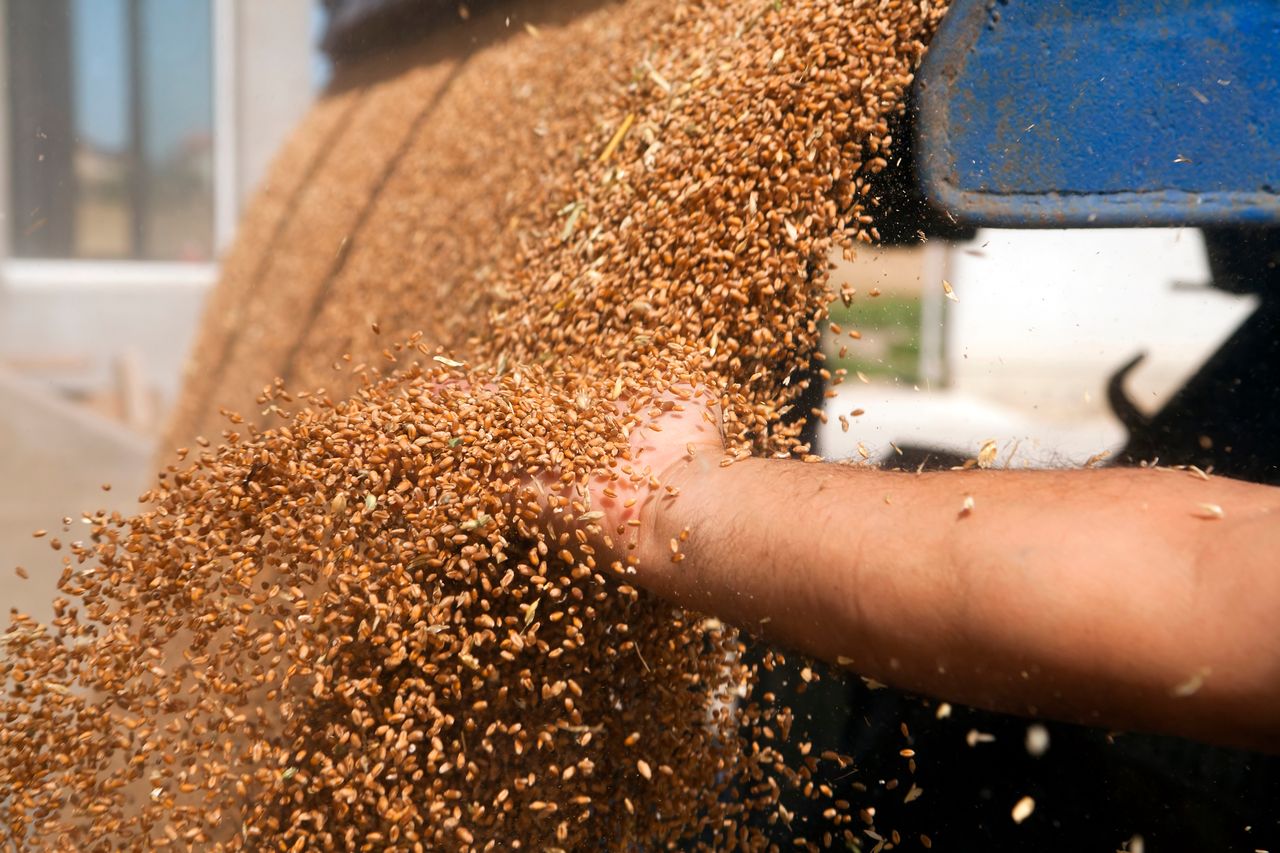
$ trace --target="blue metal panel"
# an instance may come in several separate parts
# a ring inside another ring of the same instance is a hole
[[[1160,224],[1280,224],[1280,0],[955,0],[927,53],[917,81],[917,153],[924,192],[932,201],[967,223],[1009,226],[1155,225]]]

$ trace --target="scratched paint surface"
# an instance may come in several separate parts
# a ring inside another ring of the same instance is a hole
[[[1197,223],[1280,223],[1280,5],[1272,0],[1077,0],[1069,4],[1051,0],[960,0],[954,4],[927,57],[918,82],[920,171],[927,195],[955,215],[975,223],[999,225],[1139,225]]]

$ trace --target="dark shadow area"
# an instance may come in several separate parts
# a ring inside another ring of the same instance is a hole
[[[402,73],[416,66],[451,60],[463,60],[472,53],[498,44],[512,36],[527,34],[527,24],[535,28],[562,26],[589,12],[618,1],[612,0],[484,0],[475,3],[427,0],[330,0],[331,16],[330,27],[322,43],[334,62],[334,74],[326,92],[331,94],[370,85]]]

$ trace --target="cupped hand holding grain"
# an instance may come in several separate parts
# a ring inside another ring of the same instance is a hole
[[[585,476],[565,467],[544,468],[528,475],[527,483],[541,509],[543,523],[554,529],[569,528],[582,532],[599,563],[633,575],[639,560],[636,549],[650,537],[655,505],[673,499],[679,492],[676,482],[697,458],[721,460],[724,456],[720,405],[709,388],[684,383],[615,399],[613,405],[617,415],[614,423],[621,435],[623,450],[608,463]]]
[[[601,528],[609,536],[613,554],[634,566],[639,562],[635,549],[652,538],[652,524],[657,505],[676,499],[680,483],[689,467],[707,461],[718,463],[724,456],[720,406],[708,388],[681,384],[651,396],[641,396],[618,402],[619,410],[626,417],[629,454],[610,468],[591,478],[588,488],[592,506],[602,513]],[[673,548],[667,552],[672,557],[678,552]]]

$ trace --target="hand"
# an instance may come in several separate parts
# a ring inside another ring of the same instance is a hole
[[[590,478],[587,487],[587,500],[581,505],[586,511],[576,517],[588,519],[598,563],[605,566],[620,564],[629,572],[634,572],[642,555],[658,555],[662,553],[651,541],[654,528],[654,515],[660,502],[673,500],[679,492],[679,483],[698,463],[719,462],[724,453],[719,404],[707,388],[679,385],[647,398],[634,398],[617,403],[628,441],[628,449],[613,467]],[[662,545],[668,555],[674,556],[667,545]]]
[[[614,403],[627,445],[612,467],[589,477],[584,487],[554,469],[531,474],[527,481],[534,499],[540,506],[544,523],[574,532],[582,545],[588,545],[599,568],[618,567],[632,574],[641,561],[664,564],[682,558],[666,543],[653,543],[656,512],[662,501],[672,501],[679,493],[679,483],[696,469],[719,463],[724,455],[721,408],[712,391],[705,387],[681,383],[650,394],[632,396]],[[465,379],[447,379],[430,383],[435,391],[452,386],[466,393],[473,390],[498,391],[494,382],[475,386]]]
[[[629,432],[630,455],[606,475],[594,478],[589,485],[592,503],[605,513],[601,523],[605,532],[626,545],[624,560],[634,567],[641,554],[653,554],[657,549],[647,547],[654,529],[653,516],[661,502],[673,500],[679,493],[679,482],[700,461],[720,460],[724,453],[719,404],[705,388],[696,388],[685,385],[672,388],[651,399],[639,401],[630,414],[636,419]]]

